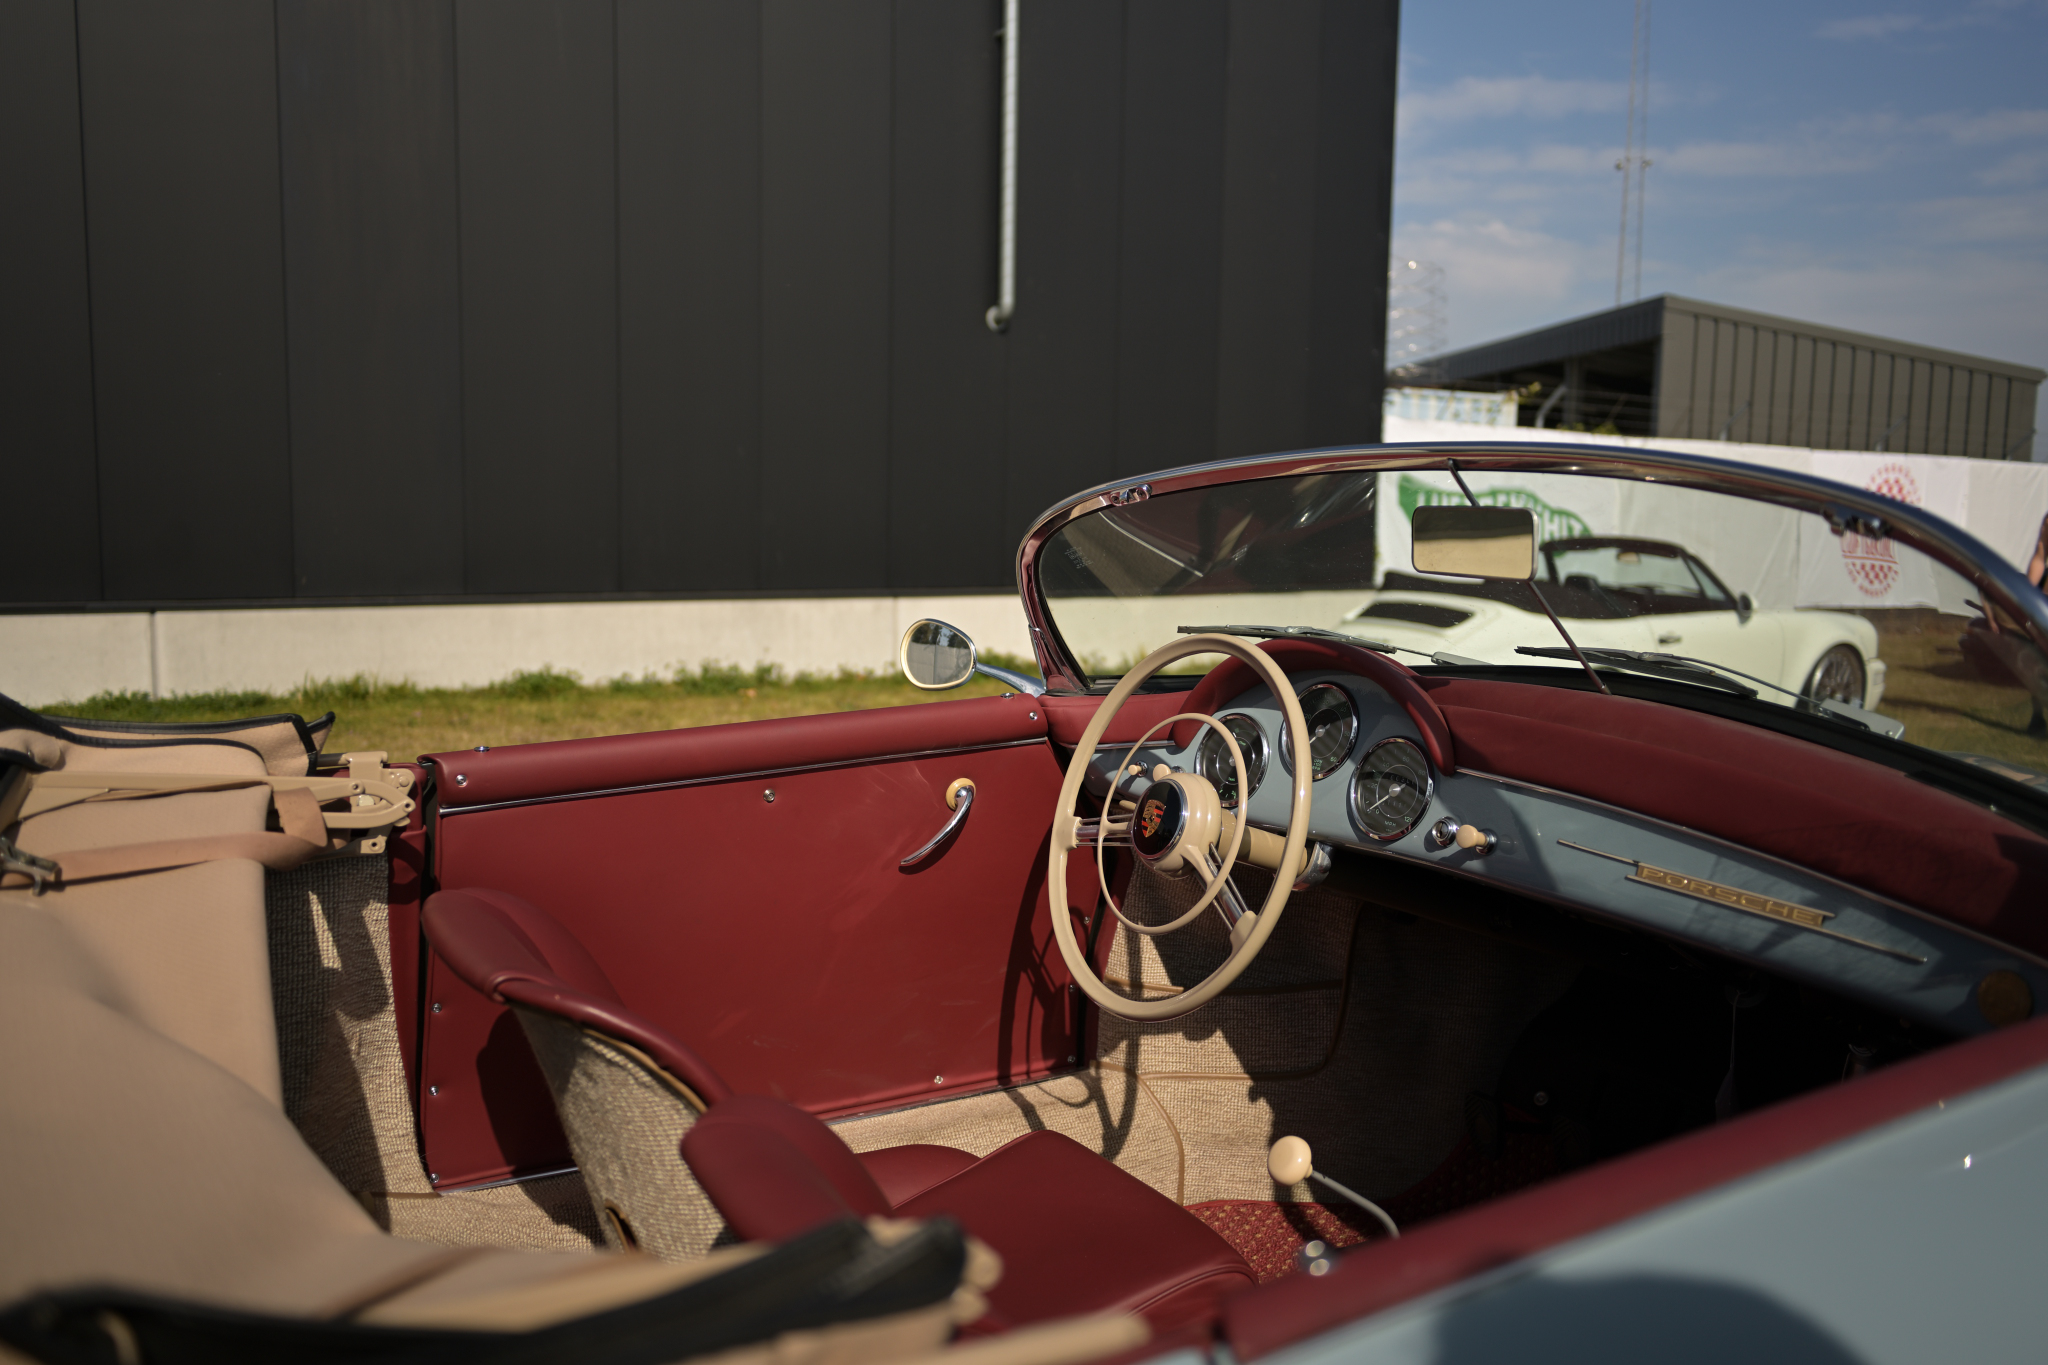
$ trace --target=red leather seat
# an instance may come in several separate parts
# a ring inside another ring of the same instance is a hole
[[[538,908],[500,891],[442,891],[428,900],[423,916],[424,932],[443,961],[474,988],[502,1002],[555,1015],[634,1047],[705,1101],[709,1108],[685,1132],[680,1156],[735,1232],[747,1240],[779,1241],[844,1215],[950,1216],[1004,1257],[1005,1275],[991,1294],[990,1329],[1085,1312],[1116,1310],[1142,1314],[1161,1332],[1208,1317],[1220,1297],[1255,1283],[1248,1263],[1212,1230],[1171,1200],[1065,1136],[1045,1131],[1026,1134],[983,1158],[942,1146],[912,1145],[856,1154],[818,1118],[779,1099],[733,1095],[715,1070],[679,1041],[625,1007],[599,965],[570,933]]]

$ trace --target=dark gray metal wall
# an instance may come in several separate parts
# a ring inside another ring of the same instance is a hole
[[[982,323],[994,292],[1000,3],[979,0],[0,0],[0,468],[12,493],[0,600],[20,605],[941,590],[1007,586],[1017,537],[1037,511],[1078,487],[1167,465],[1273,449],[1377,439],[1392,147],[1397,0],[1024,0],[1019,309],[1006,335]]]
[[[1725,429],[1730,440],[1831,449],[1891,451],[2026,460],[2031,454],[2040,370],[1667,296],[1664,302],[1657,435],[1714,439]]]
[[[2033,444],[2037,391],[2045,376],[2039,369],[1668,295],[1660,296],[1431,359],[1428,368],[1440,380],[1472,384],[1572,386],[1550,420],[1559,425],[1616,414],[1621,434],[1751,442],[1826,449],[1873,450],[2027,460]]]

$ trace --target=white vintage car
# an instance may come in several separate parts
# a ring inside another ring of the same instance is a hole
[[[1673,542],[1633,537],[1592,536],[1547,540],[1538,549],[1537,583],[1471,580],[1388,570],[1378,591],[1336,623],[1338,629],[1426,655],[1442,652],[1496,664],[1517,664],[1516,647],[1557,641],[1541,611],[1547,602],[1582,648],[1660,652],[1695,657],[1800,695],[1874,708],[1884,692],[1885,672],[1874,625],[1853,613],[1821,610],[1758,610],[1746,593],[1733,593],[1701,559]]]

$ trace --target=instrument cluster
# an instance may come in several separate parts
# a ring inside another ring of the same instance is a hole
[[[1392,843],[1411,833],[1427,814],[1436,791],[1436,777],[1424,752],[1394,719],[1399,708],[1364,679],[1346,677],[1296,684],[1309,737],[1308,762],[1321,837],[1329,838],[1324,783],[1335,783],[1344,793],[1338,807],[1348,814],[1351,838],[1338,841]],[[1243,788],[1228,744],[1214,728],[1205,727],[1193,755],[1192,768],[1215,786],[1225,810],[1248,805],[1255,824],[1285,821],[1286,785],[1278,782],[1262,800],[1267,775],[1274,767],[1290,778],[1296,769],[1292,741],[1279,707],[1264,689],[1256,690],[1216,717],[1236,742],[1243,764]],[[1370,708],[1361,713],[1361,696]]]

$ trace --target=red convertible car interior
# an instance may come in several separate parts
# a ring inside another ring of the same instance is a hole
[[[0,707],[0,1051],[12,1235],[0,1260],[0,1359],[987,1360],[1374,1358],[1371,1333],[1480,1302],[1530,1266],[2013,1085],[2048,1068],[2048,791],[2014,754],[1937,748],[1836,697],[1791,693],[1712,657],[1584,648],[1536,609],[1518,664],[1424,656],[1320,627],[1393,574],[1451,573],[1543,599],[1533,560],[1545,508],[1568,506],[1598,536],[1687,534],[1758,577],[1729,587],[1798,611],[1842,530],[1884,538],[1937,599],[1990,603],[2012,656],[2048,649],[2048,604],[1998,555],[1917,509],[1803,477],[1655,453],[1528,447],[1319,451],[1194,467],[1081,494],[1044,515],[1021,546],[1018,578],[1042,673],[1003,697],[421,756],[321,752],[330,719],[126,727]],[[904,640],[910,680],[941,689],[980,666],[971,640],[925,621]],[[1397,554],[1377,482],[1400,472],[1455,480],[1466,505],[1401,509]]]

